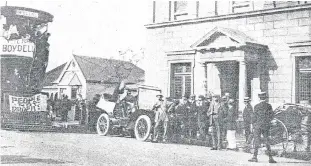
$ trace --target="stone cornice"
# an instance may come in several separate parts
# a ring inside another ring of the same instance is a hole
[[[289,47],[292,47],[290,48],[295,47],[309,47],[307,46],[311,47],[311,40],[307,41],[302,41],[298,42],[288,43]]]
[[[259,10],[252,11],[240,13],[235,13],[224,15],[197,18],[184,20],[180,20],[168,22],[164,22],[151,24],[144,25],[148,29],[161,28],[161,27],[174,26],[189,24],[193,24],[205,22],[209,22],[221,20],[225,20],[230,19],[247,17],[254,16],[271,14],[278,13],[294,11],[298,10],[302,10],[311,9],[311,4],[302,4],[304,5],[289,6],[291,7],[275,8],[271,9]]]
[[[171,51],[165,52],[167,56],[176,55],[188,55],[195,54],[196,51],[194,50],[179,50],[177,51]]]
[[[287,43],[288,45],[291,49],[291,54],[295,56],[310,56],[311,54],[311,40],[306,40],[308,41],[304,41],[289,43]]]

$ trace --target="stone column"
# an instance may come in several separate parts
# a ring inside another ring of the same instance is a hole
[[[244,60],[243,60],[239,62],[239,108],[238,108],[241,113],[242,111],[242,110],[244,106],[244,97],[246,96],[247,92],[247,75],[246,64]]]
[[[196,62],[194,70],[194,77],[193,82],[194,80],[194,86],[193,93],[198,96],[199,95],[204,95],[205,93],[205,89],[204,84],[206,79],[205,75],[205,71],[206,69],[204,63]]]
[[[215,64],[216,63],[208,63],[207,66],[207,71],[208,75],[207,82],[208,88],[207,86],[208,91],[209,91],[215,94],[221,94],[220,80],[219,75],[219,71]]]

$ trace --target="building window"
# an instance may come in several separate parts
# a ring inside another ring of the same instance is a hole
[[[186,1],[174,1],[174,20],[178,20],[179,17],[182,16],[188,15],[188,2]]]
[[[254,9],[254,8],[253,4],[254,5],[252,1],[232,1],[232,13],[236,13],[250,11]]]
[[[76,99],[77,97],[78,88],[76,88],[72,87],[71,90],[71,99]]]
[[[65,94],[66,88],[60,88],[60,98],[62,99],[63,98]]]
[[[175,63],[177,64],[172,64],[171,67],[172,74],[171,75],[171,87],[170,96],[175,98],[179,99],[184,95],[188,95],[188,97],[191,93],[192,86],[191,63]]]
[[[297,65],[297,71],[296,69],[297,75],[296,79],[297,83],[297,87],[296,87],[298,91],[297,97],[298,103],[302,101],[309,101],[310,103],[311,97],[311,56],[306,56],[308,57],[301,57],[297,58],[296,67]]]
[[[49,98],[50,100],[54,100],[54,94],[52,92]]]
[[[56,92],[54,96],[54,99],[55,101],[58,100],[58,92]]]

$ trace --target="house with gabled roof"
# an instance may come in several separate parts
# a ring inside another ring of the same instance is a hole
[[[44,81],[43,82],[43,87],[42,92],[49,93],[50,98],[54,99],[59,98],[64,95],[67,95],[69,99],[76,99],[77,95],[81,94],[84,99],[89,99],[93,98],[95,94],[112,93],[122,80],[123,81],[128,84],[135,83],[144,83],[145,71],[130,62],[112,59],[108,59],[97,57],[82,56],[78,55],[73,55],[71,59],[67,63],[63,64],[48,72],[47,73]]]

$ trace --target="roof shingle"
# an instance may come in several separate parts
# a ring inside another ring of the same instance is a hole
[[[81,56],[75,55],[74,56],[81,70],[87,81],[92,82],[98,82],[96,81],[103,82],[121,82],[123,79],[125,82],[132,83],[136,83],[141,81],[144,80],[145,73],[144,70],[129,62],[118,60],[112,59],[108,59],[96,57]]]
[[[45,77],[42,83],[43,86],[51,86],[53,82],[57,79],[62,72],[64,68],[66,65],[66,63],[63,64],[57,67],[46,73]]]

